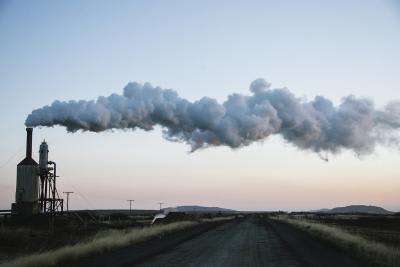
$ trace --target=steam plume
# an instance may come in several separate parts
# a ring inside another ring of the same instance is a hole
[[[224,145],[234,148],[245,146],[274,134],[279,134],[288,142],[301,149],[327,153],[336,153],[344,149],[352,150],[358,154],[372,153],[376,144],[393,144],[398,142],[397,131],[400,127],[400,102],[392,102],[381,110],[375,109],[373,102],[367,99],[350,96],[345,97],[337,107],[329,100],[319,95],[309,102],[296,98],[288,89],[271,89],[269,83],[262,79],[257,79],[250,84],[251,95],[231,94],[222,105],[212,98],[204,97],[197,101],[191,102],[178,96],[173,90],[154,87],[150,84],[128,83],[123,90],[123,95],[113,94],[107,97],[100,97],[94,101],[55,101],[50,105],[34,110],[26,119],[26,126],[50,126],[58,125],[65,126],[68,132],[75,132],[79,130],[98,132],[110,129],[134,129],[138,128],[148,131],[159,125],[163,127],[165,137],[169,140],[187,142],[193,151],[200,148]]]

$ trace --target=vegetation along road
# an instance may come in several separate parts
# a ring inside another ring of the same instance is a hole
[[[236,220],[206,229],[205,227],[181,232],[168,237],[150,241],[140,245],[136,245],[106,254],[81,261],[79,266],[140,266],[144,267],[153,266],[289,266],[366,266],[366,265],[342,251],[299,230],[283,223],[271,221],[264,218],[253,217],[245,219]]]

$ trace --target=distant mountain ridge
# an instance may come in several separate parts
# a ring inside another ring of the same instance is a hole
[[[389,214],[394,213],[381,207],[369,205],[350,205],[348,206],[340,207],[336,207],[332,209],[325,209],[315,210],[311,212],[330,213],[358,213],[379,214]]]
[[[193,205],[191,206],[184,206],[170,207],[162,209],[163,211],[174,212],[225,212],[227,213],[236,212],[235,210],[217,207],[209,207]]]

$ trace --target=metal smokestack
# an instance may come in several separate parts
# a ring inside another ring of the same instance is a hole
[[[30,158],[31,160],[32,156],[32,136],[33,128],[26,128],[27,135],[26,150],[26,158]]]

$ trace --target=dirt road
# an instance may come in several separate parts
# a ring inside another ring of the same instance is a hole
[[[272,231],[265,231],[264,227],[249,220],[243,222],[226,224],[217,228],[207,232],[196,238],[182,244],[169,252],[157,256],[139,265],[144,267],[153,266],[299,266],[295,258],[284,246]]]
[[[156,241],[146,246],[153,248],[155,253],[149,254],[145,257],[137,257],[147,249],[129,248],[93,258],[80,263],[81,266],[139,266],[143,267],[156,266],[284,266],[340,266],[344,267],[365,266],[365,264],[360,262],[332,246],[313,238],[307,234],[288,225],[253,218],[228,223],[215,227],[179,244],[171,245],[156,253],[157,246],[159,246]],[[167,240],[158,242],[161,244]]]

